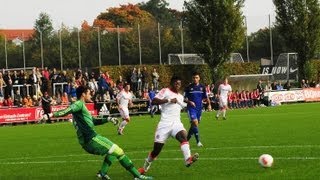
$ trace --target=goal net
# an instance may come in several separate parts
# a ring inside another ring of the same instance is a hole
[[[243,63],[244,61],[241,54],[239,53],[231,53],[230,58],[227,62],[232,63]]]

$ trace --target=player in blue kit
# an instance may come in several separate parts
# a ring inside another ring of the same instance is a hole
[[[198,125],[199,125],[201,118],[202,111],[203,107],[203,100],[207,101],[208,105],[208,109],[211,110],[211,106],[210,101],[206,93],[206,90],[204,85],[200,84],[200,75],[198,72],[194,72],[192,76],[193,82],[185,88],[185,102],[187,103],[187,107],[188,115],[189,116],[191,125],[188,134],[187,138],[189,142],[189,140],[192,136],[193,135],[195,136],[198,148],[203,146],[201,142],[200,141]]]

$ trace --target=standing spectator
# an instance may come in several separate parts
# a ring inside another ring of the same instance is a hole
[[[45,114],[48,118],[48,123],[52,122],[51,121],[49,114],[52,112],[51,109],[52,98],[49,96],[48,92],[44,92],[44,96],[42,98],[42,108],[44,112],[44,116]]]
[[[105,76],[102,72],[101,74],[98,82],[99,88],[99,93],[102,98],[105,96],[103,95],[107,92],[105,91],[109,91],[109,87],[106,81]],[[103,99],[101,100],[105,101]]]
[[[149,85],[148,81],[149,77],[149,75],[147,71],[147,69],[144,65],[142,72],[141,71],[142,75],[142,83],[143,89],[148,89]]]
[[[143,76],[141,72],[140,68],[138,68],[137,75],[137,80],[138,78],[137,83],[137,91],[141,91],[142,89],[142,83],[143,85],[142,80]]]
[[[28,84],[32,85],[31,86],[30,91],[31,92],[30,95],[32,95],[32,96],[37,94],[37,87],[39,84],[39,82],[36,71],[36,68],[33,68],[32,72],[33,73],[29,75]]]
[[[119,75],[119,78],[116,82],[116,86],[119,91],[121,91],[123,88],[124,83],[123,79],[121,75]]]
[[[2,72],[0,72],[0,96],[3,97],[4,95],[4,93],[5,81],[4,81]]]
[[[10,96],[11,98],[13,87],[13,86],[11,78],[10,78],[6,84],[4,98],[6,99]]]
[[[46,66],[42,72],[42,76],[47,80],[49,80],[50,74],[47,67]]]
[[[301,80],[300,88],[308,88],[308,85],[304,79]]]
[[[259,92],[262,92],[263,90],[262,80],[259,80],[258,84],[257,85],[257,89],[259,89]]]
[[[155,67],[153,70],[152,76],[152,80],[153,84],[155,90],[158,90],[159,86],[159,73],[158,75],[157,71]]]
[[[132,72],[130,80],[131,80],[132,91],[135,93],[137,90],[138,77],[136,68],[134,67]]]

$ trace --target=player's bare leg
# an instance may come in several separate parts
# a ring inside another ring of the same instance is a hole
[[[145,160],[143,167],[138,169],[141,174],[145,174],[150,168],[152,163],[160,153],[164,145],[163,143],[154,142],[153,150],[150,152],[148,156]]]

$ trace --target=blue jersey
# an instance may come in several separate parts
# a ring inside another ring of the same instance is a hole
[[[151,90],[150,89],[149,94],[150,101],[152,101],[156,95],[155,91]]]
[[[187,105],[187,109],[190,110],[192,109],[193,110],[201,111],[203,106],[202,101],[203,99],[207,99],[206,89],[204,85],[200,84],[197,85],[193,83],[186,87],[185,92],[185,98],[186,98],[190,101],[194,102],[196,106],[197,107],[193,107],[189,104]]]

